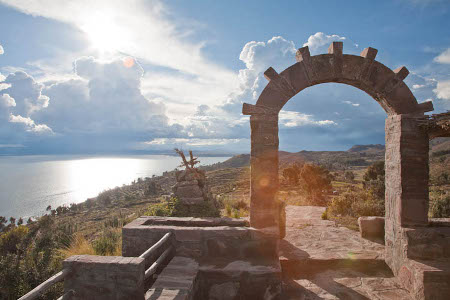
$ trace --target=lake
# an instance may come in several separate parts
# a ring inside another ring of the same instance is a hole
[[[57,156],[0,156],[0,216],[10,217],[10,216],[27,218],[31,216],[39,216],[45,213],[46,206],[51,205],[53,209],[60,205],[83,202],[88,198],[94,197],[104,190],[128,184],[140,177],[150,177],[154,175],[160,175],[164,172],[172,170],[180,165],[181,159],[177,156],[155,155],[115,156],[70,156],[61,155]],[[230,157],[200,157],[201,165],[207,165],[223,161]]]

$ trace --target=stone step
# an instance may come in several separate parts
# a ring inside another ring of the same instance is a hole
[[[181,300],[187,300],[194,299],[197,288],[197,278],[199,267],[198,263],[194,260],[186,257],[175,256],[157,277],[151,288],[147,292],[145,295],[145,300],[153,300],[157,299],[162,300],[168,300],[172,299]]]
[[[399,280],[404,286],[404,287],[410,291],[412,299],[439,300],[448,300],[450,297],[450,261],[422,260],[408,260],[400,269],[398,276]]]
[[[450,227],[425,227],[423,228],[412,228],[405,230],[405,233],[407,238],[408,248],[407,257],[411,259],[420,260],[427,260],[450,261]]]
[[[281,260],[283,279],[283,300],[292,300],[301,299],[306,300],[329,299],[347,299],[410,300],[410,294],[400,285],[387,265],[382,260],[376,259],[307,259],[300,261],[285,260]]]
[[[201,285],[197,299],[279,299],[281,291],[281,268],[277,259],[258,259],[238,260],[214,258],[207,258],[200,261],[199,281]]]
[[[321,259],[290,260],[281,258],[280,263],[282,270],[284,276],[295,278],[310,278],[315,276],[316,274],[329,271],[339,271],[343,272],[348,271],[353,271],[366,274],[368,276],[376,276],[381,273],[387,276],[391,276],[392,272],[382,259]]]

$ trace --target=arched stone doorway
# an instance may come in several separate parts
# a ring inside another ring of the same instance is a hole
[[[401,227],[428,225],[428,161],[429,139],[428,132],[420,125],[425,113],[433,110],[432,102],[418,103],[411,91],[403,81],[409,72],[404,66],[393,71],[375,60],[377,49],[365,48],[360,56],[343,54],[343,42],[333,42],[328,49],[328,53],[311,57],[308,47],[300,48],[296,55],[297,62],[279,74],[271,67],[264,74],[269,82],[254,105],[243,103],[243,114],[250,115],[251,135],[251,195],[250,218],[251,226],[282,237],[285,227],[282,207],[275,197],[279,187],[278,176],[278,114],[287,101],[305,88],[318,84],[331,82],[351,85],[367,93],[380,104],[387,114],[385,130],[386,136],[386,153],[385,157],[386,175],[386,192],[385,196],[386,214],[385,230],[386,248],[386,261],[396,275],[402,263]]]

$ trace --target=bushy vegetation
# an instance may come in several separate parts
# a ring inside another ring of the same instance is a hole
[[[223,208],[223,215],[227,217],[234,218],[238,218],[247,217],[249,214],[249,206],[247,202],[243,199],[241,198],[230,197],[226,197],[220,201],[220,203]]]
[[[124,220],[117,219],[117,221],[112,220],[104,223],[104,229],[100,228],[100,235],[90,243],[81,233],[76,232],[77,225],[70,223],[60,223],[56,221],[56,216],[51,214],[40,217],[37,221],[24,225],[16,225],[15,221],[4,227],[0,235],[0,299],[16,299],[61,270],[63,259],[73,255],[85,254],[100,255],[121,255],[121,230],[114,226],[124,224]],[[40,299],[57,299],[62,293],[62,284],[56,284],[40,297]]]
[[[434,218],[450,218],[450,191],[441,188],[432,187],[430,194],[429,217]]]
[[[17,299],[28,291],[47,279],[60,270],[62,258],[58,254],[57,249],[65,246],[69,233],[65,231],[65,228],[55,226],[53,219],[49,216],[43,216],[39,221],[29,225],[10,226],[7,230],[1,233],[0,238],[0,299]],[[61,285],[55,285],[40,298],[43,299],[56,299],[62,291]]]
[[[369,166],[363,176],[363,180],[362,185],[349,185],[346,190],[335,196],[329,204],[325,213],[322,217],[324,219],[333,219],[339,222],[342,221],[345,223],[352,223],[351,227],[356,228],[355,223],[356,219],[361,216],[384,216],[385,212],[384,192],[385,188],[385,179],[384,162],[382,161],[378,161]]]
[[[333,177],[329,170],[322,166],[311,164],[305,164],[301,165],[297,163],[285,168],[282,172],[282,175],[286,183],[297,188],[297,190],[304,194],[305,198],[309,200],[309,205],[326,205],[327,202],[326,195],[330,193],[332,187],[331,184]]]

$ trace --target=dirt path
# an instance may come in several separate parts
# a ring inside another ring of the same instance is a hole
[[[384,262],[384,245],[361,238],[358,232],[342,227],[336,227],[333,221],[322,220],[321,216],[325,209],[324,207],[302,206],[287,206],[286,210],[287,218],[286,236],[280,246],[280,259],[283,270],[283,280],[285,295],[285,299],[406,299],[410,299],[409,293],[400,287],[390,270]]]

